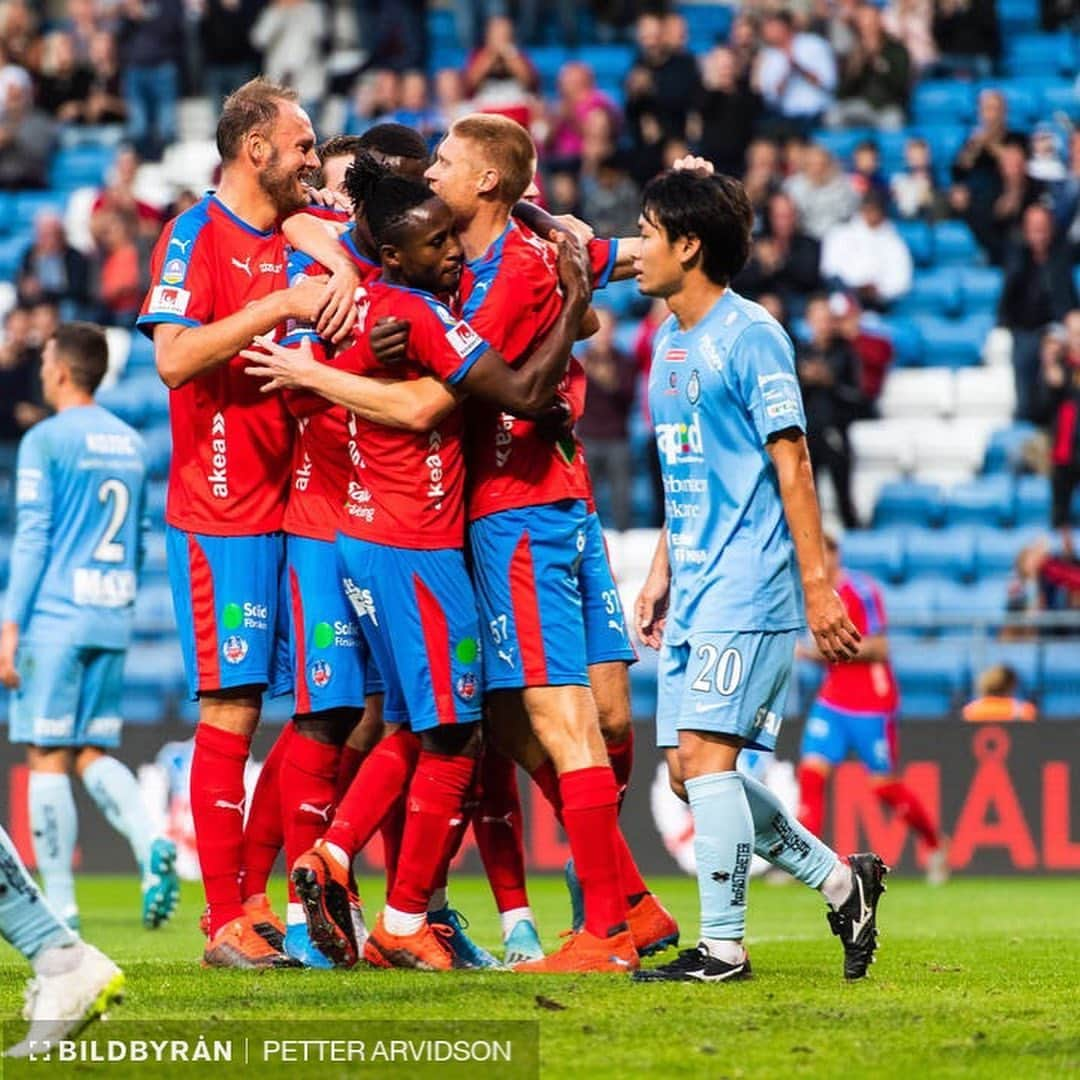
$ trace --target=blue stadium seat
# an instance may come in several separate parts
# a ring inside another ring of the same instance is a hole
[[[932,643],[898,640],[891,644],[891,658],[900,688],[900,714],[906,718],[938,719],[948,715],[958,703],[960,693],[966,684],[967,660],[963,644],[944,638]]]
[[[14,193],[8,192],[0,192],[0,236],[7,236],[17,231],[20,225],[16,211],[16,202]]]
[[[916,265],[922,267],[930,266],[933,261],[934,253],[934,241],[933,232],[930,225],[922,221],[899,220],[895,223],[897,230],[909,249]]]
[[[960,265],[969,265],[978,259],[980,253],[975,237],[965,222],[946,220],[934,225],[934,257],[937,264]]]
[[[1000,529],[989,526],[977,526],[973,529],[975,542],[975,576],[978,581],[990,577],[998,577],[1011,573],[1014,567],[1016,558],[1022,548],[1042,535],[1044,531],[1036,527],[1009,529]]]
[[[894,362],[897,367],[917,367],[922,365],[925,351],[922,335],[917,325],[909,318],[891,316],[882,320],[882,326],[886,331],[894,347]]]
[[[996,312],[1003,281],[1003,272],[995,267],[967,267],[959,268],[960,309],[966,314]]]
[[[956,267],[931,267],[914,275],[911,290],[892,306],[891,313],[901,316],[912,316],[920,314],[947,315],[959,314],[961,304],[960,277]]]
[[[143,431],[143,436],[146,447],[148,475],[154,479],[165,479],[168,473],[172,447],[170,427],[166,424],[153,427]]]
[[[931,525],[940,523],[943,519],[943,508],[941,490],[938,485],[907,480],[897,480],[885,484],[880,490],[874,512],[874,527],[879,528],[895,525]]]
[[[923,579],[899,585],[884,585],[882,589],[883,600],[891,633],[918,635],[927,633],[932,627],[937,582],[929,579]]]
[[[654,716],[656,712],[658,667],[656,653],[651,650],[642,650],[638,663],[630,667],[630,684],[632,704],[632,716]]]
[[[678,11],[687,19],[691,51],[702,52],[711,49],[718,40],[726,41],[733,17],[733,6],[721,3],[686,3],[679,5]]]
[[[9,280],[14,279],[21,265],[25,253],[29,246],[29,242],[24,236],[17,236],[4,240],[0,240],[0,280]]]
[[[134,620],[134,632],[141,637],[151,638],[176,634],[176,626],[171,589],[167,583],[146,583],[139,588],[135,605]]]
[[[941,185],[947,186],[950,179],[950,168],[953,160],[970,133],[970,123],[964,119],[958,118],[939,121],[916,128],[915,133],[926,139],[931,149],[931,159],[936,179]]]
[[[1022,696],[1030,699],[1037,698],[1041,685],[1040,647],[1038,643],[1031,641],[1014,642],[991,640],[979,640],[970,645],[970,668],[973,684],[981,672],[994,665],[1006,664],[1017,672]]]
[[[946,632],[970,637],[973,623],[991,626],[999,625],[1005,614],[1008,578],[995,577],[969,584],[947,581],[938,581],[934,601],[935,615],[949,621]]]
[[[904,539],[906,575],[910,579],[922,576],[945,578],[958,581],[966,581],[974,578],[975,560],[975,538],[973,529],[962,526],[943,530],[914,528],[907,531]]]
[[[545,92],[551,93],[555,90],[558,71],[570,57],[567,49],[560,45],[541,45],[528,48],[528,55],[540,76]]]
[[[983,317],[977,316],[954,320],[935,315],[921,314],[913,317],[923,339],[925,355],[932,357],[936,364],[954,368],[978,366],[981,361],[981,350],[990,326]]]
[[[593,69],[599,82],[614,82],[620,85],[630,68],[634,53],[632,46],[613,44],[609,45],[591,45],[582,47],[577,57]]]
[[[1004,65],[1007,72],[1015,76],[1034,75],[1050,72],[1076,76],[1072,66],[1075,61],[1075,51],[1069,35],[1064,32],[1060,34],[1048,33],[1021,33],[1010,35],[1004,39]],[[1023,114],[1012,114],[1010,102],[1010,120],[1014,125]],[[1029,119],[1034,119],[1036,113],[1027,114]]]
[[[990,437],[983,466],[983,472],[989,474],[1001,472],[1018,472],[1023,466],[1023,455],[1025,447],[1037,431],[1036,425],[1026,422],[1015,422],[1008,427],[996,430]]]
[[[800,714],[805,715],[817,694],[824,677],[824,666],[819,663],[800,659],[796,661],[793,681],[797,691],[798,706]]]
[[[147,486],[146,511],[154,528],[164,528],[165,510],[167,498],[167,484],[163,482],[156,482],[152,480]]]
[[[1043,96],[1022,83],[1009,81],[992,81],[985,85],[1000,92],[1006,101],[1010,126],[1020,130],[1028,130],[1039,117]],[[1018,75],[1031,74],[1030,69],[1014,72]]]
[[[1042,645],[1042,690],[1039,713],[1040,717],[1049,720],[1074,720],[1080,718],[1080,666],[1077,662],[1077,643],[1073,641],[1049,641]]]
[[[42,210],[50,210],[60,215],[64,215],[67,199],[67,193],[47,191],[21,191],[15,195],[15,212],[21,226],[28,227],[32,225],[34,217]]]
[[[100,187],[104,182],[106,174],[111,165],[116,151],[105,147],[89,145],[75,148],[62,148],[55,153],[50,163],[50,186],[57,191],[70,191],[83,186]]]
[[[1080,90],[1073,84],[1059,83],[1055,85],[1049,85],[1044,88],[1042,94],[1042,114],[1049,116],[1061,111],[1074,120],[1080,120]]]
[[[976,477],[970,482],[954,485],[945,495],[945,520],[947,525],[968,525],[991,524],[1004,527],[1012,523],[1014,516],[1014,485],[1011,477],[1007,475]]]
[[[1050,485],[1047,476],[1031,475],[1018,478],[1016,488],[1015,516],[1017,526],[1041,526],[1045,528],[1049,526],[1051,499]]]
[[[998,18],[1002,29],[1010,32],[1034,29],[1038,27],[1040,17],[1039,0],[998,0],[997,8]]]
[[[965,123],[973,119],[975,114],[975,94],[972,84],[954,80],[922,82],[916,86],[912,100],[912,114],[919,125],[932,125],[938,123]]]
[[[814,133],[813,138],[814,143],[827,149],[846,166],[850,164],[853,151],[856,145],[866,137],[867,133],[860,129],[852,129],[823,129]]]
[[[902,580],[904,571],[903,564],[904,554],[901,531],[894,529],[851,530],[844,534],[841,544],[843,564],[847,567],[868,574],[881,582],[894,582]]]

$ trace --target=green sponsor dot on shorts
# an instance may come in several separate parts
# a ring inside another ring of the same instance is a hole
[[[326,622],[320,622],[315,626],[313,638],[315,646],[321,649],[326,648],[333,644],[335,636],[332,626]]]
[[[465,664],[473,663],[476,659],[478,654],[478,649],[476,640],[470,637],[462,640],[457,644],[455,651],[455,655],[458,661]]]
[[[229,603],[224,606],[222,617],[222,622],[226,629],[236,629],[242,624],[243,618],[243,612],[241,606],[235,603]]]

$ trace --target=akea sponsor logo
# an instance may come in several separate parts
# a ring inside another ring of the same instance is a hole
[[[210,462],[211,470],[207,477],[214,497],[224,499],[229,497],[226,426],[224,415],[219,411],[213,415],[211,423],[211,457]]]
[[[441,456],[442,436],[436,428],[429,433],[428,453],[425,459],[425,465],[428,471],[428,482],[427,497],[434,500],[436,509],[441,509],[441,500],[445,496],[443,460]]]
[[[507,413],[501,413],[495,435],[495,458],[497,467],[502,468],[508,463],[512,452],[514,417]]]
[[[689,423],[682,422],[657,424],[655,429],[658,449],[659,453],[668,465],[699,463],[704,460],[703,439],[699,416],[695,413]]]

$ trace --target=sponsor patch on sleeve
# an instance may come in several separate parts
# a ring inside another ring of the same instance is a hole
[[[191,295],[190,290],[164,285],[158,285],[152,291],[148,312],[156,314],[167,314],[181,316],[185,315],[190,303]]]
[[[466,321],[460,320],[446,332],[446,338],[459,357],[464,358],[470,354],[483,341],[480,337]]]

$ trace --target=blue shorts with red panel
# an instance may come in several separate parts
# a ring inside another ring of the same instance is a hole
[[[889,776],[895,771],[898,756],[898,739],[895,715],[890,713],[849,711],[818,699],[812,706],[805,725],[800,753],[801,758],[812,756],[820,757],[835,766],[845,761],[849,753],[853,753],[872,775]]]
[[[485,688],[491,690],[553,685],[589,685],[585,610],[580,576],[587,544],[588,516],[584,500],[566,500],[560,502],[499,512],[476,520],[469,525],[470,554],[486,643],[484,668]]]
[[[462,552],[457,549],[420,550],[390,547],[338,534],[337,547],[344,589],[386,688],[384,715],[387,720],[405,719],[399,712],[402,704],[412,731],[421,732],[445,724],[479,722],[482,702],[480,633],[475,595]]]
[[[301,716],[337,708],[363,709],[367,694],[384,694],[384,686],[344,590],[336,546],[333,542],[291,535],[286,536],[286,560],[284,594],[289,627],[289,651],[291,680],[295,689],[295,713]],[[386,720],[398,720],[404,717],[387,715]]]
[[[190,533],[168,525],[166,532],[168,571],[190,699],[195,701],[200,694],[240,687],[266,688],[277,685],[287,641],[281,636],[282,622],[279,618],[280,581],[284,563],[284,535],[279,532],[247,536],[214,536]]]
[[[594,512],[588,515],[586,523],[586,542],[578,574],[579,586],[582,598],[586,644],[586,660],[588,665],[610,662],[636,663],[638,657],[630,638],[619,592],[614,579],[599,515]]]

